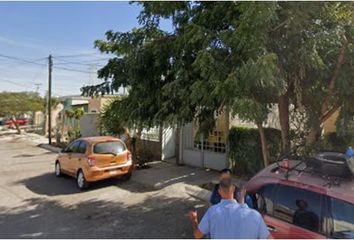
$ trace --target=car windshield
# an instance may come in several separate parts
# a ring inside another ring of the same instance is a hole
[[[333,198],[331,202],[332,211],[333,223],[332,237],[337,238],[345,238],[350,239],[354,238],[354,205],[347,202],[336,199]]]
[[[95,144],[93,152],[99,154],[118,154],[124,151],[125,149],[125,148],[124,144],[119,141],[112,141],[110,142],[104,142]]]

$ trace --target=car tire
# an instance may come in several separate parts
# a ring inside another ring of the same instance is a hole
[[[89,184],[88,183],[85,178],[84,174],[82,170],[79,170],[78,174],[77,175],[77,185],[80,190],[83,190],[87,188]]]
[[[61,167],[59,161],[56,161],[55,166],[55,176],[57,177],[61,177],[62,175]]]
[[[122,178],[124,181],[129,181],[131,178],[132,174],[130,171],[130,173],[123,175]]]

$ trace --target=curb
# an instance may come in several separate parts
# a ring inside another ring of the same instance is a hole
[[[58,147],[52,146],[48,144],[41,144],[37,145],[38,147],[48,150],[52,152],[59,153],[62,149]]]
[[[185,187],[185,192],[189,195],[196,198],[204,201],[207,202],[209,201],[211,195],[211,191],[209,191],[200,187],[192,185],[188,185],[186,186]]]

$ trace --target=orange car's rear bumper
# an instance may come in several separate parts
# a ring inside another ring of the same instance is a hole
[[[91,182],[97,181],[118,176],[127,174],[133,171],[133,166],[134,166],[132,162],[128,162],[128,163],[119,166],[105,167],[107,168],[92,167],[89,169],[85,170],[85,175],[86,181]]]

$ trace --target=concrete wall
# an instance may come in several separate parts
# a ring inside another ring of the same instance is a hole
[[[99,126],[99,114],[95,113],[87,113],[83,115],[83,116],[80,120],[80,130],[81,134],[83,137],[96,136],[100,135]]]
[[[161,143],[158,141],[153,141],[141,139],[138,141],[140,141],[139,145],[152,151],[153,155],[153,159],[154,161],[159,160],[161,160]]]
[[[221,170],[225,168],[227,164],[226,163],[226,154],[224,153],[219,153],[208,151],[204,151],[204,165],[207,169],[208,168],[216,170]]]
[[[201,168],[205,166],[203,166],[203,161],[201,153],[201,151],[192,149],[185,149],[184,147],[183,152],[183,154],[182,163],[190,166],[201,167]]]

